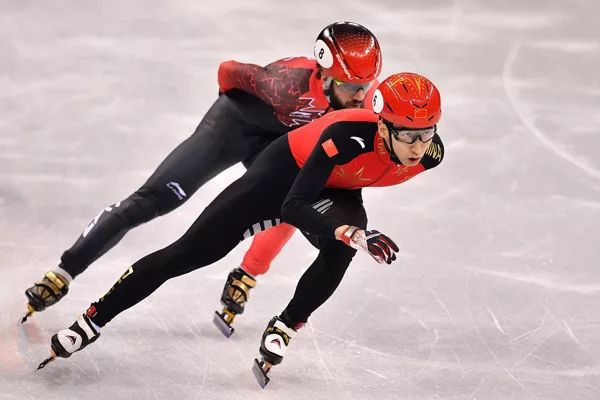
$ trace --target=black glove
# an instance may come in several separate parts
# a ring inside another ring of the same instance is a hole
[[[363,250],[370,254],[378,263],[384,263],[391,264],[392,261],[396,260],[396,254],[399,250],[398,246],[388,237],[376,230],[370,230],[366,231],[355,226],[351,226],[341,235],[341,239],[348,245],[354,248]]]

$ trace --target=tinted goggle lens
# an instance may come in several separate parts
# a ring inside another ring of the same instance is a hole
[[[355,92],[362,89],[362,90],[367,91],[370,87],[372,84],[372,80],[371,82],[361,83],[351,83],[342,81],[335,79],[332,80],[339,89],[350,92]]]
[[[418,138],[421,142],[425,143],[433,138],[437,131],[437,125],[428,128],[418,129],[414,129],[396,128],[390,123],[385,122],[388,129],[395,138],[395,139],[403,142],[409,144],[413,144]]]

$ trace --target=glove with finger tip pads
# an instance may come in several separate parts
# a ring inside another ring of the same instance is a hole
[[[384,263],[391,264],[396,258],[396,254],[399,250],[398,246],[390,238],[376,230],[370,230],[366,231],[355,226],[349,226],[343,233],[341,236],[342,241],[351,247],[365,251],[375,259],[379,263]]]

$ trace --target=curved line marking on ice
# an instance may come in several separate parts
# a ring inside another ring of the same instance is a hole
[[[577,160],[575,157],[552,141],[539,129],[535,125],[532,118],[526,115],[524,111],[526,108],[526,104],[519,95],[515,80],[512,74],[514,65],[518,55],[519,51],[522,47],[521,40],[516,40],[513,44],[505,60],[502,74],[503,84],[506,94],[511,106],[526,127],[533,135],[538,140],[555,154],[596,179],[600,179],[600,171],[585,164]]]

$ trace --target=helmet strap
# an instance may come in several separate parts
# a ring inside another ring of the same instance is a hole
[[[388,153],[391,161],[397,164],[402,164],[394,152],[391,147],[392,147],[391,140],[392,142],[391,134],[388,130],[388,137],[390,142],[389,146],[388,144],[385,139],[385,138],[382,137],[384,145],[384,147]]]

